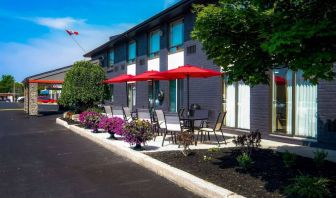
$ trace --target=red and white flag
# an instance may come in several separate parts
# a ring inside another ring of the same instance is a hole
[[[70,36],[75,35],[77,36],[79,33],[76,31],[69,30],[65,30]]]

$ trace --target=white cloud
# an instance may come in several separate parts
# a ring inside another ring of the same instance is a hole
[[[71,28],[74,24],[80,24],[85,22],[85,20],[81,19],[75,19],[71,17],[57,18],[39,17],[34,20],[35,22],[36,23],[40,25],[46,26],[50,28],[61,29]]]
[[[119,24],[109,27],[86,24],[84,20],[71,20],[71,17],[65,17],[70,20],[53,20],[45,20],[39,21],[41,24],[49,27],[51,31],[47,34],[40,37],[31,39],[25,43],[10,42],[8,43],[0,43],[0,74],[13,74],[18,81],[22,81],[25,77],[42,72],[73,64],[76,61],[84,59],[83,56],[84,52],[76,45],[63,29],[65,26],[69,26],[79,32],[79,34],[76,38],[86,51],[90,51],[108,40],[110,36],[120,33],[130,28],[133,24]]]
[[[167,8],[179,1],[180,0],[164,0],[164,8]]]

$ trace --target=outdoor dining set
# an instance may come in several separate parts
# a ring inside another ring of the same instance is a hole
[[[192,133],[194,137],[195,144],[196,146],[199,139],[203,143],[206,139],[210,141],[210,133],[214,134],[216,141],[220,147],[220,139],[216,133],[221,133],[222,138],[226,145],[226,140],[222,130],[223,123],[225,118],[226,112],[220,112],[217,117],[216,122],[212,123],[208,121],[209,110],[193,110],[192,116],[188,114],[184,108],[179,109],[178,113],[165,112],[160,109],[136,109],[136,111],[131,111],[129,107],[123,107],[117,106],[105,105],[104,108],[106,116],[111,117],[118,117],[123,119],[127,122],[138,120],[146,121],[150,123],[152,127],[152,131],[154,134],[154,140],[156,140],[156,137],[161,135],[163,136],[162,145],[163,146],[166,139],[167,135],[170,135],[173,143],[177,144],[177,138],[176,138],[179,133],[186,132]]]
[[[163,135],[162,147],[163,145],[167,134],[170,134],[174,143],[176,143],[177,134],[186,131],[194,134],[195,146],[200,137],[200,141],[205,141],[206,137],[210,141],[210,133],[213,133],[219,146],[220,142],[216,132],[221,132],[222,137],[226,144],[223,132],[221,129],[225,118],[226,112],[220,112],[217,117],[216,122],[211,125],[208,119],[209,115],[209,110],[190,110],[189,99],[189,78],[205,78],[217,76],[221,76],[223,73],[213,70],[203,68],[191,65],[185,65],[164,72],[154,71],[148,71],[138,75],[134,76],[127,74],[123,74],[105,81],[106,84],[135,82],[140,81],[151,81],[153,85],[155,81],[166,80],[183,79],[187,79],[187,100],[186,109],[181,107],[177,113],[163,112],[163,110],[155,109],[154,105],[148,109],[138,109],[133,113],[128,107],[108,106],[104,106],[106,114],[109,116],[119,117],[124,119],[128,122],[136,119],[148,121],[152,124],[154,132],[158,135]],[[155,98],[154,85],[153,87],[152,102]],[[126,96],[128,91],[126,85]],[[197,136],[195,133],[197,130]]]

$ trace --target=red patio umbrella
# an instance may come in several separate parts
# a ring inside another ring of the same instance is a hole
[[[195,78],[205,78],[217,76],[219,76],[223,73],[214,70],[206,69],[196,66],[190,65],[187,65],[179,67],[178,68],[159,73],[157,75],[171,79],[174,78],[174,79],[178,79],[187,78],[187,111],[189,115],[189,79],[190,77]]]
[[[132,81],[133,81],[134,76],[132,75],[126,74],[122,74],[118,76],[104,81],[104,83],[108,84],[119,83],[125,83],[126,85],[126,105],[128,105],[128,89],[127,82]]]
[[[132,78],[132,80],[137,81],[152,81],[152,86],[152,102],[153,100],[152,108],[154,108],[155,93],[154,81],[157,80],[169,80],[172,78],[163,77],[165,76],[160,76],[160,73],[162,72],[151,70],[149,71],[147,71],[141,74],[137,75]]]

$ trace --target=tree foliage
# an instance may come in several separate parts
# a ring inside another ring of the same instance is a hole
[[[336,60],[336,1],[331,0],[226,0],[219,0],[219,3],[215,5],[196,5],[194,9],[197,14],[195,26],[191,36],[201,42],[209,58],[213,59],[216,64],[221,66],[229,77],[229,82],[232,82],[241,80],[250,85],[263,84],[269,83],[269,70],[273,69],[286,67],[294,71],[302,70],[304,78],[313,83],[318,83],[320,79],[328,80],[332,80],[334,76],[333,70],[333,64]]]
[[[71,69],[67,73],[64,81],[61,98],[60,97],[59,103],[65,106],[78,111],[82,111],[88,108],[92,107],[96,104],[102,101],[105,97],[106,89],[102,83],[102,81],[106,79],[105,73],[101,67],[88,61],[80,61],[75,63]]]
[[[1,79],[0,80],[0,93],[8,93],[13,91],[14,86],[14,82],[15,80],[13,76],[9,75],[2,75]]]

